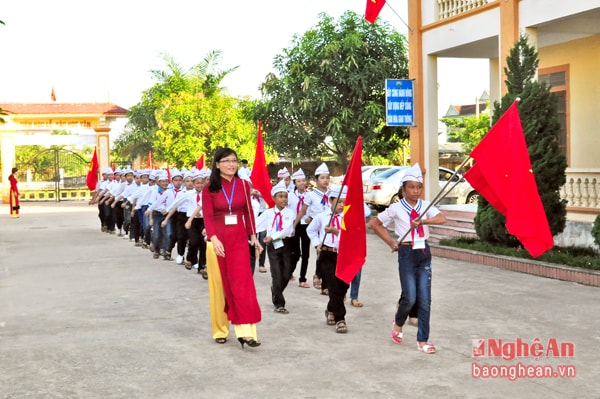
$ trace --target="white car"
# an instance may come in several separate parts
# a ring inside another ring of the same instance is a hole
[[[461,174],[456,174],[447,188],[447,189],[453,186],[458,181],[456,185],[443,200],[442,203],[463,204],[477,204],[478,202],[479,195],[471,185],[463,178]],[[440,191],[452,176],[454,172],[450,169],[442,167],[439,167],[439,179]]]
[[[400,200],[401,196],[400,192],[401,180],[408,167],[406,166],[394,166],[375,177],[364,182],[363,186],[364,196],[364,201],[370,205],[379,208],[384,208]],[[459,182],[440,203],[470,204],[474,203],[477,204],[479,195],[461,175],[457,174],[447,188],[453,187],[454,182],[459,181]],[[453,174],[452,170],[441,167],[439,169],[439,181],[440,189],[443,187]]]
[[[371,206],[382,208],[387,206],[400,200],[399,191],[401,184],[401,180],[409,166],[394,166],[381,173],[376,177],[365,181],[363,185],[363,191],[364,201]]]

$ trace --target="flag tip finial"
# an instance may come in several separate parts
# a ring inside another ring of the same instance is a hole
[[[520,102],[521,100],[520,96],[519,98],[518,96],[515,100],[516,102]]]

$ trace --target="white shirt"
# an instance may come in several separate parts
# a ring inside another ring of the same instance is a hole
[[[341,228],[343,219],[343,212],[332,217],[331,210],[328,212],[324,212],[316,216],[307,227],[307,234],[313,247],[316,247],[322,244],[329,247],[338,248],[340,236],[342,232]],[[325,232],[325,226],[331,225],[337,228],[341,232],[337,235],[328,233]]]
[[[376,216],[385,225],[389,225],[389,223],[394,222],[394,230],[399,239],[411,229],[410,205],[406,204],[408,208],[401,201],[391,205],[384,211]],[[430,202],[419,200],[414,209],[418,212],[422,219],[433,218],[441,212],[434,206],[432,206],[425,215],[420,214],[429,206]],[[423,227],[424,239],[429,239],[429,227],[426,225],[420,225]],[[411,236],[410,234],[405,237],[404,241],[411,241]]]
[[[265,210],[257,219],[256,224],[256,231],[259,232],[266,231],[266,236],[271,237],[274,241],[285,238],[290,237],[293,232],[293,228],[295,217],[292,211],[290,211],[287,207],[280,210],[276,207]]]
[[[329,196],[329,189],[326,193],[322,193],[319,189],[314,189],[311,191],[306,193],[304,199],[304,204],[308,206],[306,214],[309,217],[314,219],[318,215],[331,209],[331,206],[328,199],[323,202],[323,196],[325,195]]]

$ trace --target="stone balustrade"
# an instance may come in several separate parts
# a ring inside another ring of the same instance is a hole
[[[452,17],[459,14],[472,10],[497,0],[437,0],[438,14],[438,19],[441,20]]]
[[[568,201],[567,206],[571,208],[585,208],[600,211],[600,172],[596,169],[569,169],[566,174],[567,176],[566,184],[561,188],[560,193],[561,198]]]

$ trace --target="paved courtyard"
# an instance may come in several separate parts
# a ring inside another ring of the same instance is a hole
[[[434,257],[431,336],[439,351],[433,356],[416,351],[416,328],[405,326],[405,343],[396,346],[390,338],[391,323],[400,291],[396,258],[376,236],[368,233],[368,259],[363,271],[360,295],[364,308],[347,308],[348,335],[337,334],[325,322],[323,311],[327,300],[315,288],[300,288],[292,281],[285,292],[289,316],[273,313],[270,298],[270,274],[254,274],[264,320],[257,326],[262,347],[241,349],[232,332],[228,343],[220,346],[211,339],[207,284],[199,275],[169,261],[153,260],[149,251],[134,247],[128,240],[100,232],[96,209],[80,202],[43,204],[23,203],[21,219],[9,219],[7,205],[0,217],[0,398],[377,398],[386,397],[435,398],[600,398],[600,290],[595,288]],[[555,376],[547,378],[526,378],[527,373],[538,371],[529,366],[551,366]],[[494,345],[502,343],[506,358],[515,345],[522,356],[509,360],[494,356]],[[487,356],[473,357],[473,340],[484,339]],[[482,378],[487,373],[510,373],[517,378]],[[537,338],[545,351],[538,360],[532,354],[538,349]],[[558,374],[575,372],[575,378],[561,378]],[[314,252],[309,267],[310,276],[314,270]]]

